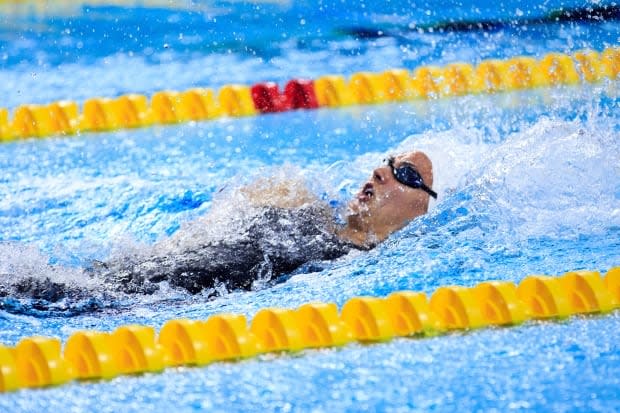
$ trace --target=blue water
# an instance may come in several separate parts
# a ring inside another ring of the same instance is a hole
[[[42,303],[25,299],[0,298],[0,342],[12,346],[25,336],[42,335],[65,339],[78,329],[110,331],[122,324],[138,323],[159,327],[167,320],[182,317],[205,319],[213,313],[233,312],[251,315],[268,306],[293,307],[311,301],[343,303],[357,295],[383,296],[393,291],[409,289],[431,293],[440,285],[472,285],[491,279],[519,281],[528,274],[555,274],[585,268],[603,271],[620,264],[620,117],[617,81],[598,84],[422,102],[308,111],[3,144],[0,149],[0,278],[29,275],[73,283],[94,290],[93,301]],[[43,12],[4,11],[0,21],[0,91],[4,107],[65,98],[77,99],[133,92],[149,94],[156,90],[287,79],[296,77],[445,63],[524,54],[539,57],[549,51],[599,50],[618,43],[620,28],[618,21],[510,25],[485,32],[419,32],[414,28],[455,19],[502,19],[519,13],[523,19],[545,15],[561,4],[506,2],[494,8],[472,2],[440,8],[403,2],[337,4],[323,1],[321,9],[304,1],[281,4],[216,3],[180,5],[176,8],[81,6],[49,7]],[[561,322],[531,322],[519,327],[481,330],[423,339],[400,339],[378,345],[357,345],[286,355],[269,355],[236,363],[219,363],[202,368],[169,369],[165,372],[0,395],[0,406],[7,411],[338,411],[619,411],[620,374],[619,315],[611,315],[572,318]],[[373,251],[345,256],[316,273],[298,273],[282,284],[249,292],[231,292],[213,300],[168,289],[151,296],[106,297],[80,270],[93,259],[105,259],[127,250],[141,252],[157,241],[201,223],[203,218],[217,211],[222,231],[242,206],[235,204],[235,189],[262,177],[302,179],[316,193],[342,206],[386,155],[415,148],[427,151],[435,165],[435,187],[440,196],[428,215],[416,220]],[[355,27],[386,30],[387,36],[361,39],[345,33]]]

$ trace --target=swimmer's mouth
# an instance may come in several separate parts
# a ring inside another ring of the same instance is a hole
[[[372,183],[366,183],[358,195],[358,200],[362,202],[366,202],[370,200],[374,195],[374,189]]]

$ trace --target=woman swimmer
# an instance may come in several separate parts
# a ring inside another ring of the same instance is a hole
[[[370,249],[415,218],[427,212],[430,196],[437,197],[431,188],[433,181],[432,163],[423,152],[409,152],[389,159],[386,165],[376,168],[353,200],[348,204],[345,224],[339,227],[334,222],[334,213],[328,205],[306,190],[297,190],[291,198],[282,194],[290,194],[292,189],[282,184],[269,186],[257,185],[240,190],[240,201],[252,204],[231,223],[226,215],[217,225],[217,207],[201,219],[206,225],[191,225],[192,231],[179,233],[154,245],[147,253],[121,255],[105,262],[98,262],[86,271],[91,278],[102,279],[106,290],[148,294],[158,290],[162,282],[195,293],[204,292],[208,295],[216,295],[220,289],[250,289],[255,282],[269,282],[294,271],[304,264],[338,258],[353,249]],[[25,277],[7,291],[7,285],[0,285],[0,295],[16,295],[55,301],[65,297],[82,298],[88,295],[84,290],[49,279]]]

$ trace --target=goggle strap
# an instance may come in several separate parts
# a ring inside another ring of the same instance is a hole
[[[420,188],[426,192],[435,199],[437,199],[437,193],[430,188],[426,185],[423,182]]]

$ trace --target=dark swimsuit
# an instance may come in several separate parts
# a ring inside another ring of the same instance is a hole
[[[267,283],[277,282],[296,270],[303,271],[316,271],[317,264],[343,256],[356,247],[339,239],[335,234],[333,218],[324,205],[308,204],[301,207],[289,209],[272,207],[257,207],[235,227],[233,236],[220,239],[197,241],[190,247],[172,247],[168,250],[154,249],[146,257],[127,254],[118,259],[102,262],[96,262],[83,272],[85,277],[93,277],[94,281],[101,280],[92,291],[76,285],[69,285],[54,277],[44,276],[9,277],[9,282],[0,283],[0,297],[29,298],[51,303],[67,299],[73,301],[101,295],[114,297],[117,292],[132,294],[152,294],[160,288],[160,283],[167,282],[171,287],[183,289],[193,294],[203,292],[210,296],[215,295],[224,287],[228,290],[242,289],[249,290],[257,279]]]
[[[306,263],[334,259],[347,254],[354,246],[339,239],[332,230],[334,225],[331,217],[326,214],[324,207],[308,204],[302,207],[289,209],[270,207],[262,207],[244,221],[233,239],[223,239],[195,245],[190,248],[175,252],[171,255],[155,255],[145,260],[104,265],[103,274],[106,280],[117,285],[123,291],[129,293],[153,293],[158,287],[158,282],[167,281],[172,287],[180,287],[194,294],[205,290],[214,294],[213,288],[223,285],[227,290],[250,289],[255,280],[272,281],[292,272]]]

